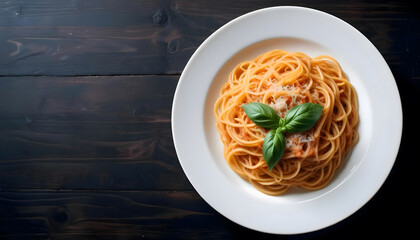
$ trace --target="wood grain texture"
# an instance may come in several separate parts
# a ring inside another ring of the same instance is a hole
[[[0,71],[0,75],[107,75],[130,74],[179,74],[194,51],[210,34],[229,21],[238,16],[257,9],[279,5],[296,5],[310,7],[328,12],[350,23],[370,39],[390,63],[396,67],[398,71],[413,71],[419,76],[419,68],[409,68],[402,64],[402,56],[418,61],[420,57],[418,43],[420,34],[417,30],[419,25],[418,8],[402,2],[386,2],[378,1],[374,4],[364,1],[277,1],[267,0],[256,2],[251,0],[226,2],[222,0],[213,1],[163,0],[145,0],[141,1],[129,0],[116,1],[112,0],[95,0],[91,1],[71,0],[58,3],[50,0],[38,1],[10,1],[0,3]]]
[[[377,239],[397,235],[402,239],[414,236],[416,222],[407,218],[407,214],[418,212],[418,206],[412,194],[415,190],[418,132],[416,106],[420,83],[420,11],[414,1],[274,0],[196,0],[65,0],[13,0],[0,2],[0,239],[290,239],[334,239],[370,237]],[[402,101],[404,128],[399,154],[389,177],[376,195],[356,213],[341,222],[316,232],[291,236],[265,234],[242,227],[229,220],[210,207],[192,187],[178,162],[171,133],[171,107],[179,75],[192,54],[203,41],[224,24],[241,15],[262,8],[283,5],[294,5],[315,8],[337,16],[355,27],[375,45],[384,57],[394,74]]]
[[[137,189],[188,190],[192,189],[179,164],[174,149],[170,125],[170,114],[173,96],[178,76],[126,76],[120,77],[43,77],[3,78],[0,82],[0,144],[3,148],[0,152],[0,189],[23,188],[118,189]]]
[[[9,223],[6,224],[0,220],[0,234],[13,234],[17,235],[23,227],[27,230],[21,232],[20,236],[28,235],[33,236],[57,238],[87,236],[99,233],[103,236],[113,237],[128,235],[132,237],[159,239],[157,238],[173,239],[200,238],[210,233],[215,237],[219,237],[217,232],[211,232],[215,225],[200,224],[199,221],[216,222],[220,226],[232,224],[216,213],[194,192],[136,191],[120,191],[116,192],[110,191],[97,192],[65,191],[5,191],[0,198],[0,212],[3,218],[7,218]]]
[[[376,196],[358,212],[347,219],[339,223],[316,232],[297,235],[272,235],[259,232],[239,226],[213,210],[195,191],[85,191],[63,190],[59,191],[49,190],[2,190],[0,197],[0,236],[7,236],[7,239],[252,239],[287,239],[291,240],[308,239],[343,239],[343,236],[350,239],[357,239],[361,237],[373,237],[382,238],[397,233],[400,238],[409,238],[413,236],[410,228],[412,224],[404,219],[405,214],[404,210],[409,210],[408,206],[393,207],[394,203],[387,200],[388,194],[380,194]],[[398,222],[395,217],[403,219]],[[382,209],[389,209],[386,211],[377,211]]]

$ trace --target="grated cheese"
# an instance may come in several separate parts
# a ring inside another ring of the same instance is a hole
[[[276,91],[280,91],[287,92],[287,94],[280,96],[268,105],[271,107],[277,112],[280,117],[284,118],[287,112],[294,106],[299,104],[299,99],[303,98],[302,92],[308,91],[309,86],[302,84],[301,86],[287,85],[283,86],[279,86],[275,88]],[[307,132],[303,132],[299,133],[294,133],[286,136],[286,148],[290,148],[290,147],[294,148],[299,147],[300,144],[314,141],[314,137]]]
[[[298,147],[300,143],[305,143],[312,142],[314,139],[314,137],[308,133],[306,132],[302,132],[298,133],[295,133],[291,134],[286,137],[286,148],[294,147]],[[297,138],[297,141],[294,140]]]

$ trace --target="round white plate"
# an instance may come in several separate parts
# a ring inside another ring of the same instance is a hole
[[[186,66],[180,78],[175,94],[172,111],[172,130],[175,147],[181,165],[186,175],[196,190],[207,203],[224,216],[241,225],[258,231],[279,234],[293,234],[309,232],[324,228],[344,219],[362,207],[379,189],[391,170],[399,148],[402,130],[402,112],[399,94],[394,78],[386,62],[372,43],[357,30],[345,22],[329,14],[308,8],[287,6],[267,8],[246,14],[226,24],[210,36],[195,52]],[[312,57],[325,54],[336,58],[358,93],[360,122],[358,129],[360,138],[330,184],[323,189],[315,191],[293,190],[281,196],[268,196],[258,191],[229,168],[223,156],[223,147],[216,129],[213,107],[221,86],[225,82],[231,69],[242,60],[252,59],[260,54],[276,48],[291,51],[301,51]]]

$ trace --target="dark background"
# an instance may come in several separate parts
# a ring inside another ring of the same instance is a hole
[[[418,135],[416,116],[419,108],[418,96],[420,88],[420,10],[414,1],[286,1],[216,0],[210,1],[170,0],[12,0],[0,2],[0,238],[11,239],[240,239],[332,239],[397,236],[400,240],[414,232],[419,213],[417,193]],[[173,97],[180,74],[192,54],[205,39],[225,23],[245,13],[266,7],[292,5],[311,7],[335,15],[357,28],[378,48],[391,68],[400,92],[403,110],[403,134],[399,153],[393,169],[383,186],[369,202],[353,215],[333,226],[311,233],[291,236],[266,234],[250,230],[233,223],[214,210],[196,193],[183,172],[176,155],[171,134],[171,110]]]

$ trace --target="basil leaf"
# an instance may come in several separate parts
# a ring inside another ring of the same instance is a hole
[[[241,105],[249,119],[259,126],[272,129],[266,134],[262,147],[264,160],[271,171],[281,158],[284,152],[286,141],[283,132],[288,132],[293,133],[306,131],[315,125],[315,124],[319,119],[323,110],[323,106],[312,103],[305,103],[294,107],[288,111],[284,119],[281,119],[278,115],[276,111],[269,106],[265,104],[257,102],[253,102],[248,104]]]
[[[296,106],[290,109],[287,113],[284,120],[284,128],[286,132],[293,133],[302,132],[307,130],[314,126],[319,119],[321,115],[323,110],[323,106],[317,104],[311,103],[305,103]]]
[[[242,105],[242,107],[244,110],[249,119],[259,126],[261,127],[273,129],[277,128],[279,125],[280,118],[275,110],[269,106],[265,104],[257,102],[253,102],[248,104]]]
[[[267,133],[263,143],[263,156],[266,163],[270,170],[271,171],[278,162],[283,154],[285,147],[286,143],[284,135],[283,135],[279,129],[276,130],[272,129]]]

